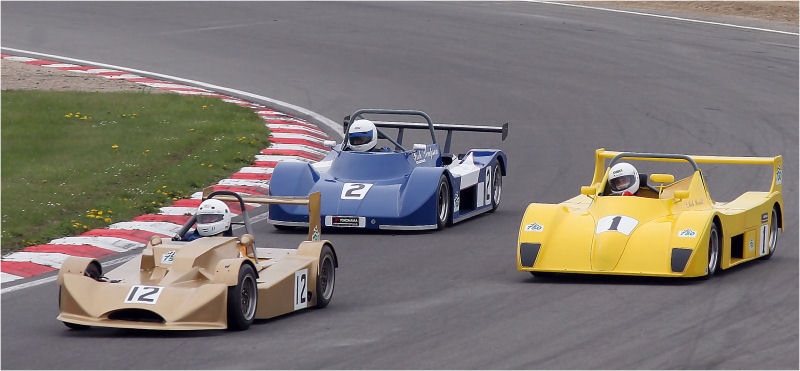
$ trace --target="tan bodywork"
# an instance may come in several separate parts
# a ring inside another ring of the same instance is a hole
[[[246,234],[241,237],[205,237],[190,242],[172,241],[153,237],[141,254],[104,275],[103,280],[97,280],[84,274],[90,264],[99,264],[92,258],[70,257],[62,265],[57,280],[60,290],[58,319],[71,324],[126,328],[175,330],[222,329],[227,327],[228,290],[236,286],[239,278],[239,269],[245,264],[251,265],[257,273],[256,283],[258,295],[255,318],[269,318],[317,305],[317,278],[321,253],[325,245],[330,248],[337,265],[331,242],[320,239],[320,229],[317,221],[309,226],[308,240],[301,243],[297,249],[265,248],[253,247],[253,235]],[[307,204],[312,214],[319,214],[319,192],[305,197],[243,197],[244,202],[259,203]],[[234,201],[233,196],[219,196],[214,199]]]

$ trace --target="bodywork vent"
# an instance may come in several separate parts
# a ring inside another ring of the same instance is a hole
[[[163,323],[166,321],[161,316],[151,311],[142,309],[122,309],[110,313],[107,317],[111,320],[116,320],[138,322]]]

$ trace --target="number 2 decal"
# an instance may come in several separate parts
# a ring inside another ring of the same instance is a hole
[[[341,199],[363,199],[373,184],[363,183],[345,183],[342,189]]]
[[[295,272],[294,287],[294,310],[302,309],[308,307],[307,293],[308,291],[308,269],[304,269]]]
[[[155,286],[143,286],[137,285],[132,287],[127,296],[124,302],[127,303],[154,304],[156,303],[161,292],[163,288]]]
[[[629,235],[638,224],[638,220],[627,216],[619,215],[609,215],[598,220],[595,233],[597,234],[605,232],[613,231],[628,235]]]
[[[493,197],[492,192],[492,180],[493,182],[492,173],[492,168],[487,166],[486,171],[485,186],[484,201],[484,205],[488,205],[491,204],[492,198]]]

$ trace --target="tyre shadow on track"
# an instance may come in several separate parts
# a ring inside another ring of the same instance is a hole
[[[519,281],[526,283],[569,284],[615,285],[643,285],[666,286],[681,286],[706,284],[718,279],[724,279],[729,275],[728,279],[735,279],[736,272],[749,270],[767,262],[763,260],[755,260],[753,261],[731,267],[725,270],[718,271],[709,279],[698,277],[685,278],[681,277],[662,277],[640,276],[607,275],[593,274],[553,273],[537,276],[530,276]]]

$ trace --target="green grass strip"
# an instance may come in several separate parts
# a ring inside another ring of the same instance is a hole
[[[216,99],[174,94],[70,92],[42,91],[2,91],[1,154],[2,254],[35,244],[46,243],[55,238],[72,235],[120,221],[126,221],[138,215],[156,212],[158,207],[166,206],[224,178],[250,163],[259,150],[267,146],[269,133],[262,120],[252,110]]]

